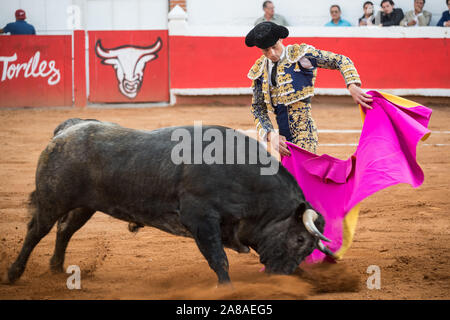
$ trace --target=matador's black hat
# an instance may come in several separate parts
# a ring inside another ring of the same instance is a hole
[[[288,28],[281,26],[269,21],[265,21],[256,25],[247,35],[245,39],[245,44],[249,47],[256,46],[261,49],[265,49],[274,45],[280,38],[282,39],[286,38],[289,34]]]

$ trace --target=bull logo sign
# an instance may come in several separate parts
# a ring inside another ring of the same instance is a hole
[[[128,45],[120,46],[115,48],[107,49],[103,48],[100,40],[96,41],[95,49],[96,55],[102,60],[101,63],[107,65],[112,65],[116,71],[116,75],[120,92],[125,96],[133,100],[137,95],[142,85],[145,66],[148,62],[158,58],[157,52],[162,48],[162,40],[158,37],[157,41],[153,44],[147,47],[144,47]]]

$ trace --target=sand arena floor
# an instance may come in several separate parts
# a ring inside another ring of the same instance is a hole
[[[274,299],[450,299],[450,293],[450,221],[449,217],[450,157],[450,103],[430,100],[426,105],[434,110],[429,127],[433,132],[430,138],[418,145],[418,160],[425,173],[425,183],[416,189],[404,184],[388,188],[363,201],[354,242],[344,259],[337,264],[309,268],[303,275],[271,276],[258,272],[261,267],[257,253],[242,254],[226,249],[230,265],[230,273],[235,289],[216,289],[216,276],[200,253],[192,239],[177,237],[147,226],[134,235],[128,231],[126,223],[97,212],[87,224],[73,236],[67,251],[65,266],[78,265],[81,270],[81,290],[68,290],[66,284],[67,274],[52,275],[49,269],[49,260],[53,252],[55,237],[55,227],[36,247],[20,280],[15,285],[0,285],[0,299]],[[40,152],[45,148],[55,127],[61,122],[71,117],[90,118],[115,122],[127,127],[150,130],[166,126],[190,125],[199,120],[206,124],[218,124],[245,130],[254,128],[249,107],[225,106],[181,106],[175,107],[135,108],[35,109],[0,109],[0,273],[16,257],[26,233],[26,225],[29,219],[26,204],[29,193],[34,190],[35,169]],[[334,101],[317,98],[313,101],[313,114],[319,129],[360,130],[362,126],[358,108],[346,100]],[[345,159],[353,153],[355,146],[333,145],[358,143],[359,133],[321,132],[319,136],[321,145],[317,151]],[[367,269],[371,265],[379,265],[381,273],[381,290],[371,290],[366,287]]]

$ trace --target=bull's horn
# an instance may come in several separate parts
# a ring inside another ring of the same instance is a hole
[[[107,51],[103,48],[101,44],[101,40],[99,40],[96,42],[95,49],[97,54],[102,58],[111,58],[116,56],[114,55],[108,50]]]
[[[154,44],[149,47],[144,48],[143,55],[145,55],[153,53],[159,51],[160,47],[161,49],[162,42],[160,38],[158,37],[157,41]]]
[[[317,228],[314,223],[314,222],[318,217],[317,213],[313,210],[312,209],[308,209],[304,212],[303,217],[303,222],[305,226],[309,233],[316,237],[328,242],[332,242],[331,241],[323,235]]]
[[[327,255],[333,257],[336,261],[337,259],[337,258],[335,254],[327,247],[320,241],[318,241],[318,243],[317,248],[322,252]]]

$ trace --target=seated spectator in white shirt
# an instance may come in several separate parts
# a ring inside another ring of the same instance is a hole
[[[409,27],[420,26],[428,26],[430,23],[432,17],[431,13],[425,10],[423,10],[425,4],[425,0],[414,0],[414,10],[408,11],[405,16],[400,23],[401,26]]]

